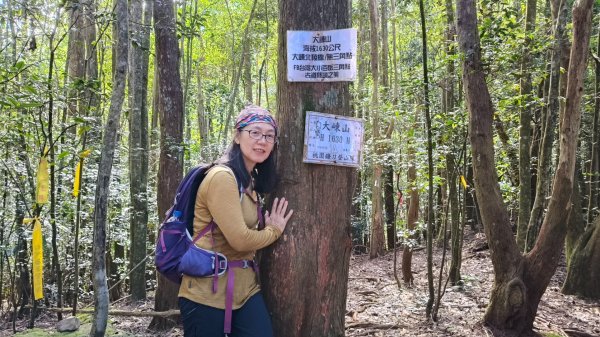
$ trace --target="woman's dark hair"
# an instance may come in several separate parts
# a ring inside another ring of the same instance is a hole
[[[272,192],[274,189],[277,182],[276,163],[277,143],[275,143],[273,149],[268,157],[264,162],[256,164],[251,176],[254,178],[254,190],[260,194]],[[251,177],[245,166],[243,155],[239,144],[237,144],[234,139],[224,154],[216,163],[227,166],[232,169],[239,185],[244,188],[250,185]]]

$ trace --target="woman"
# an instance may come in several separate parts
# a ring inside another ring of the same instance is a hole
[[[260,214],[258,194],[272,192],[276,181],[275,166],[278,127],[273,117],[266,109],[251,104],[240,112],[235,125],[235,135],[231,145],[215,167],[210,169],[198,189],[195,206],[194,223],[194,236],[212,221],[218,226],[196,242],[199,247],[216,251],[226,256],[228,261],[227,271],[219,277],[192,277],[184,274],[179,293],[179,303],[186,337],[209,337],[227,335],[231,337],[273,337],[271,322],[257,282],[253,260],[256,250],[269,245],[281,236],[293,211],[287,210],[288,200],[275,198],[271,211],[265,212],[264,229],[258,230]]]

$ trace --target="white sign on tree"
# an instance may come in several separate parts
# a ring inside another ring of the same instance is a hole
[[[351,81],[356,79],[357,31],[353,28],[324,31],[287,31],[287,68],[288,82],[318,82]]]
[[[313,163],[344,166],[359,167],[362,159],[362,153],[364,128],[363,121],[357,118],[307,111],[306,116],[303,163]]]

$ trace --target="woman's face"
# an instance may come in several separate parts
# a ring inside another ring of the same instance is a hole
[[[276,132],[273,126],[268,123],[259,122],[257,123],[253,123],[238,131],[235,137],[235,142],[240,145],[241,152],[242,152],[246,168],[250,173],[256,164],[264,162],[270,155],[274,147],[276,139]]]

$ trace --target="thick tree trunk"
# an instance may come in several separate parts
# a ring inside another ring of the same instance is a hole
[[[158,113],[160,128],[160,150],[157,183],[157,197],[159,218],[162,218],[172,203],[173,198],[178,185],[182,178],[183,172],[183,97],[179,66],[179,51],[176,33],[174,8],[172,0],[154,0],[154,15],[156,43],[156,65],[158,73],[158,105],[154,113]],[[178,307],[178,285],[158,274],[157,290],[155,296],[155,311],[164,311]],[[174,321],[159,317],[154,317],[148,328],[155,330],[162,330],[174,326]]]
[[[600,217],[597,217],[577,243],[568,266],[566,279],[562,289],[562,293],[581,296],[592,299],[600,299],[600,249],[597,248],[600,246]]]
[[[106,223],[108,211],[108,197],[113,161],[122,106],[125,94],[126,77],[128,66],[128,17],[127,2],[123,0],[117,0],[115,9],[116,17],[116,51],[114,67],[113,92],[111,98],[109,113],[104,132],[101,156],[98,171],[98,176],[95,195],[94,220],[93,269],[93,277],[95,308],[90,336],[103,337],[105,333],[107,322],[109,301],[106,270]]]
[[[130,292],[133,300],[142,300],[146,298],[146,289],[145,268],[133,268],[146,258],[147,248],[148,199],[147,195],[148,175],[148,117],[147,100],[149,49],[149,30],[145,28],[144,10],[141,0],[130,0],[130,11],[131,15],[130,24],[131,45],[129,58],[130,62],[129,77],[129,105],[130,109],[129,118],[129,167],[131,212],[130,213],[130,250],[129,269],[131,273],[129,277],[130,285]]]
[[[369,0],[370,34],[370,44],[371,52],[370,57],[371,63],[372,85],[371,100],[369,109],[372,114],[372,137],[375,154],[373,164],[373,174],[371,192],[372,208],[370,250],[370,258],[372,259],[383,255],[385,251],[385,233],[383,215],[382,182],[383,166],[381,162],[382,146],[380,143],[380,122],[379,99],[379,44],[378,24],[379,18],[377,0]]]
[[[481,66],[475,2],[471,0],[460,0],[457,5],[459,46],[466,57],[463,64],[463,78],[470,117],[470,138],[473,151],[475,184],[486,235],[489,243],[495,278],[490,301],[484,320],[488,325],[516,336],[524,336],[531,333],[539,302],[555,270],[561,253],[566,230],[565,225],[570,203],[575,165],[575,157],[580,118],[579,106],[583,89],[583,83],[590,29],[592,0],[577,1],[573,10],[573,46],[570,59],[566,107],[561,117],[559,166],[556,171],[551,199],[537,242],[529,254],[522,256],[513,238],[508,214],[502,200],[495,169],[492,130],[493,109]]]
[[[350,28],[349,1],[317,1],[279,0],[279,45],[278,83],[278,114],[280,125],[279,173],[281,178],[279,186],[273,195],[288,198],[294,213],[282,238],[263,251],[260,270],[267,306],[272,314],[275,336],[282,337],[339,337],[344,336],[344,320],[350,255],[351,251],[350,218],[356,173],[355,169],[337,166],[302,164],[302,147],[297,146],[303,142],[305,112],[308,110],[347,116],[351,116],[349,83],[345,82],[315,83],[286,82],[287,51],[286,30],[319,30]]]
[[[581,188],[580,188],[583,177],[579,163],[576,163],[576,168],[571,199],[572,204],[567,221],[567,231],[565,241],[565,254],[567,262],[568,267],[575,249],[586,229],[586,225],[582,204]]]
[[[527,232],[527,228],[531,209],[531,195],[532,191],[531,180],[531,165],[530,148],[532,137],[532,129],[531,125],[533,108],[530,103],[532,100],[530,97],[532,93],[531,72],[530,67],[532,63],[531,49],[533,42],[531,37],[535,28],[537,0],[528,0],[526,9],[525,38],[522,55],[521,67],[520,92],[523,102],[520,107],[519,150],[519,199],[517,233],[517,242],[519,249],[524,250]]]

